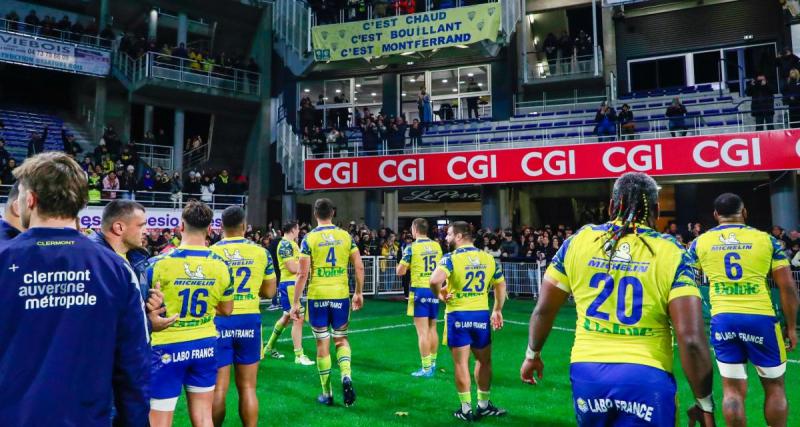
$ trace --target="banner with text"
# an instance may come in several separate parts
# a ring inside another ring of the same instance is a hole
[[[0,32],[0,61],[15,63],[72,72],[101,76],[109,75],[110,69],[110,51],[79,46],[71,43],[66,43],[44,39],[32,36],[4,32]]]
[[[656,176],[752,172],[800,169],[800,130],[774,131],[604,143],[492,150],[488,147],[482,151],[408,155],[305,160],[304,165],[305,189],[310,190],[470,185],[615,178],[626,172],[637,171]]]
[[[311,29],[315,61],[334,61],[375,57],[464,45],[497,38],[502,16],[500,3],[490,3],[478,5],[347,23],[316,26]]]

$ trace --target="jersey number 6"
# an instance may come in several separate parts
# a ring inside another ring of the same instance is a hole
[[[643,311],[643,287],[641,281],[637,278],[633,276],[625,276],[620,279],[617,291],[617,303],[616,314],[619,321],[626,325],[632,325],[637,323],[641,319]],[[604,284],[603,289],[588,308],[586,314],[588,316],[604,320],[609,320],[609,314],[599,310],[602,305],[611,295],[614,291],[615,283],[614,278],[610,275],[606,273],[596,273],[591,279],[589,284],[591,288],[598,288],[603,281]],[[627,316],[626,298],[629,286],[632,290],[633,295],[632,302],[631,314]]]

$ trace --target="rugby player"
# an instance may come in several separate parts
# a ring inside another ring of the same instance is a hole
[[[219,242],[211,247],[212,252],[226,260],[233,276],[234,300],[233,312],[231,316],[218,316],[214,319],[219,334],[217,344],[217,378],[214,392],[213,415],[215,426],[222,426],[226,413],[226,397],[230,383],[231,365],[235,364],[235,380],[239,398],[239,413],[242,425],[246,427],[256,427],[258,420],[258,409],[259,405],[256,393],[258,366],[261,359],[261,330],[260,297],[273,298],[276,288],[276,279],[272,258],[266,249],[244,238],[246,226],[244,209],[238,206],[230,206],[223,211],[221,216],[224,238]]]
[[[708,278],[711,307],[711,338],[723,384],[723,413],[728,426],[744,426],[746,422],[744,399],[747,393],[747,361],[755,366],[765,392],[764,413],[766,424],[775,427],[787,426],[788,408],[784,383],[787,358],[783,335],[771,300],[766,278],[770,272],[779,289],[781,304],[786,322],[786,338],[790,352],[797,346],[796,320],[798,304],[797,290],[786,255],[774,237],[745,225],[747,211],[741,198],[733,193],[725,193],[716,198],[714,205],[714,216],[719,225],[700,236],[692,242],[689,252],[693,260]]]
[[[150,284],[160,283],[164,296],[167,317],[178,313],[177,321],[169,328],[152,334],[152,375],[150,384],[151,400],[150,423],[152,427],[171,426],[175,407],[182,388],[186,388],[190,420],[193,426],[212,426],[212,409],[217,372],[216,350],[217,342],[217,331],[213,320],[217,314],[228,316],[233,312],[233,279],[228,266],[223,259],[212,252],[205,244],[213,217],[213,211],[202,202],[192,200],[184,207],[180,229],[183,239],[179,247],[168,253],[153,258],[147,273],[147,279]]]
[[[346,406],[351,406],[356,400],[351,374],[351,350],[347,336],[351,302],[349,294],[348,266],[352,262],[355,272],[355,289],[352,299],[352,310],[359,310],[363,305],[364,268],[359,251],[348,233],[332,224],[335,213],[335,207],[329,199],[317,199],[314,205],[314,214],[318,226],[307,234],[303,240],[300,249],[300,270],[297,278],[293,303],[290,314],[293,320],[301,319],[300,299],[307,279],[309,279],[306,316],[312,327],[317,346],[317,366],[323,393],[316,399],[319,403],[330,406],[334,404],[330,379],[331,364],[330,351],[330,338],[332,334],[336,350],[337,360],[341,375],[343,392],[343,401]]]
[[[447,239],[451,252],[443,256],[430,278],[430,289],[446,303],[446,328],[447,344],[451,351],[454,362],[456,388],[461,406],[452,414],[458,419],[469,421],[488,416],[504,416],[507,410],[495,407],[489,399],[492,375],[491,356],[491,328],[497,330],[503,327],[502,310],[506,295],[505,279],[501,267],[491,255],[476,248],[473,244],[473,237],[468,223],[457,221],[448,228]],[[475,356],[475,376],[478,404],[475,412],[472,408],[470,370],[469,366],[470,352]],[[494,305],[490,314],[488,294],[493,287],[495,296]],[[446,280],[448,284],[446,289],[441,288]]]
[[[295,291],[295,284],[299,270],[298,258],[300,253],[300,249],[296,242],[299,232],[299,226],[297,221],[289,221],[282,226],[283,237],[277,247],[278,264],[280,269],[279,300],[284,313],[276,322],[271,335],[264,350],[265,354],[281,360],[284,356],[274,348],[279,336],[292,320],[292,327],[291,334],[294,347],[295,364],[308,366],[316,364],[305,355],[302,345],[302,337],[303,319],[291,320],[290,314]]]
[[[430,289],[430,277],[442,256],[441,246],[428,238],[428,222],[423,218],[417,218],[412,222],[411,233],[415,241],[406,247],[403,253],[402,258],[396,269],[397,276],[403,277],[411,269],[411,289],[409,296],[407,314],[413,317],[418,339],[418,344],[422,365],[421,369],[411,374],[416,377],[432,377],[435,372],[438,344],[437,321],[439,310],[439,298]]]
[[[0,299],[5,302],[0,314],[0,417],[3,425],[26,426],[107,426],[111,424],[111,407],[116,407],[116,425],[146,426],[148,410],[149,350],[144,307],[137,280],[129,265],[117,254],[90,241],[75,228],[78,214],[86,205],[88,198],[87,180],[81,167],[63,152],[46,152],[30,158],[13,171],[19,183],[18,209],[21,224],[26,231],[12,241],[0,244]]]
[[[558,311],[571,293],[574,297],[577,314],[575,339],[571,355],[570,376],[573,393],[573,404],[579,426],[614,425],[633,425],[676,426],[676,384],[673,374],[673,327],[677,336],[682,366],[698,403],[691,410],[692,417],[713,426],[712,370],[703,322],[701,300],[688,254],[673,237],[657,233],[652,229],[659,214],[657,183],[650,177],[641,173],[626,173],[615,182],[609,206],[610,223],[585,226],[564,242],[546,271],[539,298],[530,320],[528,349],[520,372],[522,380],[531,384],[542,378],[544,365],[541,353]]]

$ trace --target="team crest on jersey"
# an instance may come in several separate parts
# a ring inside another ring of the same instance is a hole
[[[467,256],[468,265],[466,266],[466,270],[470,270],[485,269],[486,265],[482,263],[479,257],[475,257]]]
[[[433,255],[437,254],[437,252],[434,248],[426,246],[423,250],[422,253],[422,255]]]
[[[202,269],[202,266],[200,265],[197,266],[196,270],[192,271],[191,268],[188,263],[184,263],[184,271],[188,277],[188,278],[198,280],[206,279]]]
[[[619,245],[619,246],[614,253],[612,257],[610,253],[609,254],[611,257],[612,262],[628,262],[632,261],[631,249],[630,244],[626,242]]]
[[[229,253],[227,249],[223,247],[223,252],[229,266],[232,267],[238,267],[252,265],[254,264],[254,261],[250,259],[244,258],[241,254],[239,249],[234,249],[233,253]]]

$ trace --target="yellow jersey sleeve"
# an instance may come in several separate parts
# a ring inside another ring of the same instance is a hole
[[[278,261],[280,272],[281,282],[295,282],[297,275],[294,273],[290,272],[287,266],[287,262],[292,261],[298,261],[300,253],[299,248],[294,241],[290,241],[282,239],[279,244],[277,250]]]
[[[788,257],[785,252],[782,248],[778,240],[773,236],[769,235],[770,242],[772,249],[772,256],[771,271],[777,270],[777,269],[790,266]]]
[[[557,287],[567,293],[572,293],[570,282],[565,265],[568,247],[570,246],[571,241],[575,236],[574,234],[564,242],[554,256],[550,264],[545,271],[545,276],[554,281]]]

